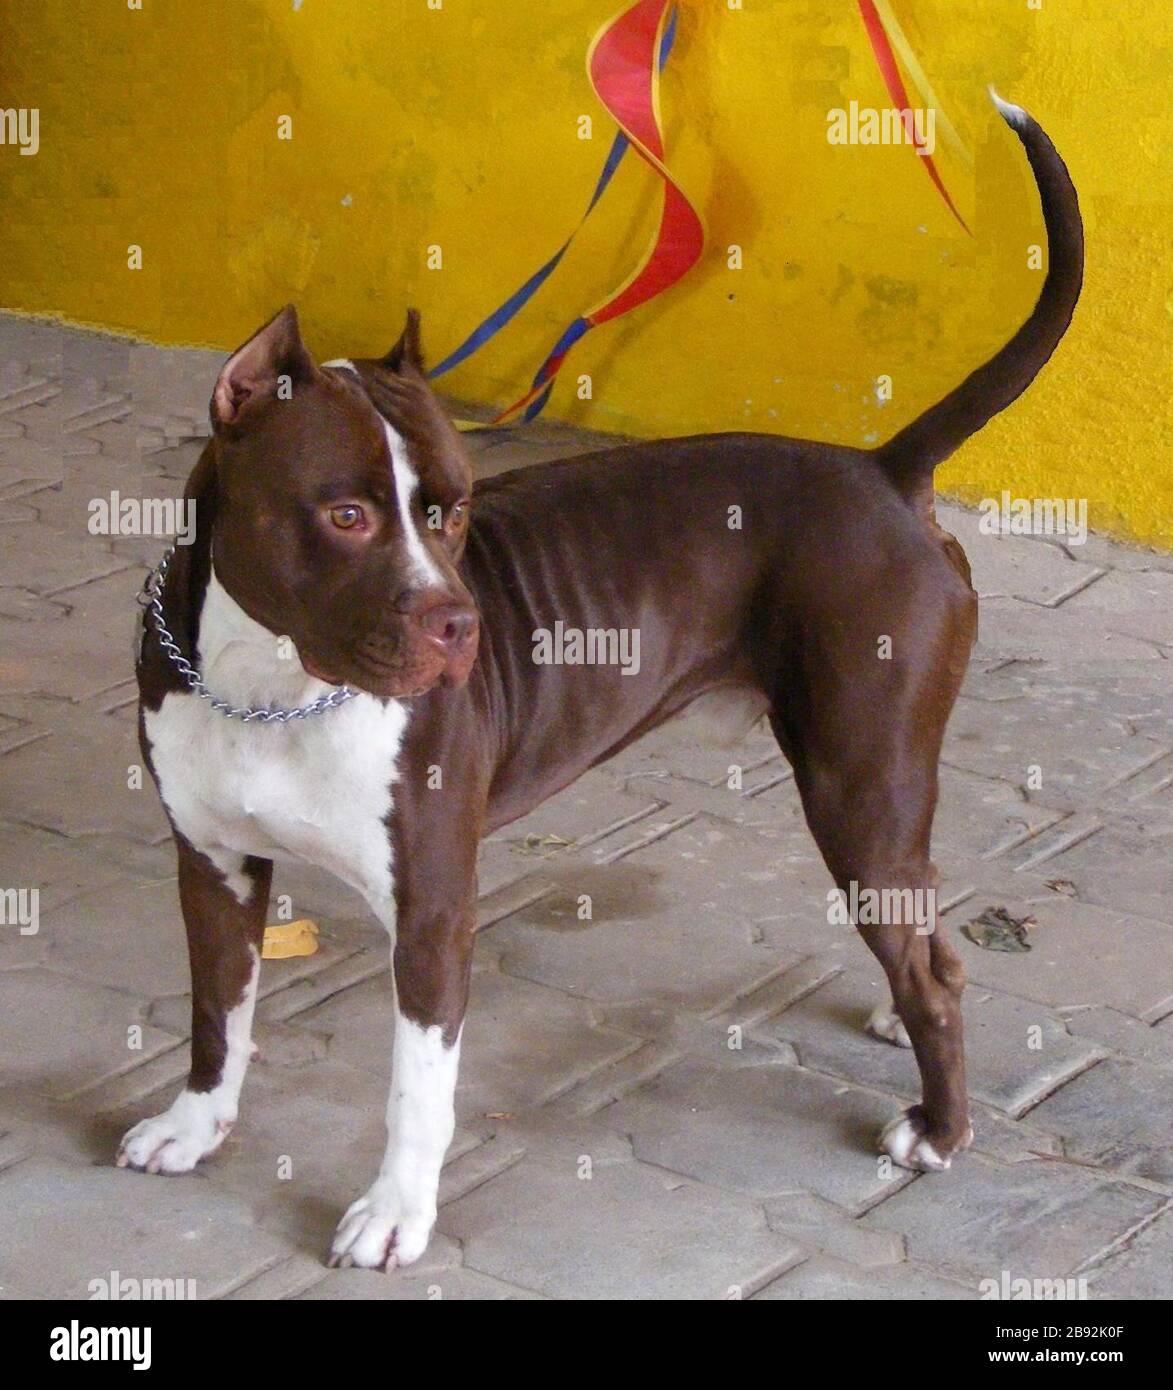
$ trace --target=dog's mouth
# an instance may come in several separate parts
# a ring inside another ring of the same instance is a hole
[[[446,683],[443,671],[433,675],[424,675],[419,672],[400,672],[393,675],[380,674],[364,670],[349,679],[348,685],[380,698],[402,699],[421,697],[441,684]]]
[[[438,687],[457,690],[467,682],[479,650],[479,625],[461,623],[462,613],[458,612],[438,631],[425,629],[402,632],[387,628],[368,630],[355,639],[332,643],[324,633],[324,641],[309,641],[299,652],[302,666],[309,675],[335,687],[344,685],[380,698],[408,698],[421,696]],[[447,610],[441,610],[440,619],[448,618]]]
[[[404,672],[390,673],[359,669],[344,678],[338,674],[328,670],[309,659],[303,658],[302,663],[308,674],[319,680],[336,687],[346,686],[382,698],[398,698],[415,697],[425,694],[443,679],[444,672],[425,679],[417,672]]]
[[[331,685],[340,686],[344,683],[340,678],[320,666],[310,658],[303,654],[300,662],[308,674],[317,679]]]
[[[439,686],[456,690],[466,682],[473,662],[467,660],[393,664],[372,661],[368,658],[349,663],[345,676],[336,669],[336,663],[321,663],[302,655],[301,662],[308,674],[332,686],[346,686],[380,698],[412,698],[422,696]]]

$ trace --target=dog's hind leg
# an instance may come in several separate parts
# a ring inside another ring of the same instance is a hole
[[[888,1001],[877,1004],[870,1015],[865,1025],[866,1031],[872,1036],[904,1048],[912,1048],[912,1043],[907,1031],[896,1010],[894,1001],[890,996]]]
[[[883,1147],[899,1164],[920,1169],[942,1169],[972,1138],[967,1104],[960,1003],[963,981],[961,963],[938,929],[935,907],[937,874],[930,858],[930,832],[937,799],[937,765],[944,728],[961,680],[973,632],[974,603],[956,584],[924,584],[915,604],[905,595],[892,604],[877,599],[838,621],[812,625],[771,721],[790,756],[809,825],[838,887],[856,907],[853,920],[886,972],[896,1013],[910,1040],[921,1072],[922,1102],[890,1125],[882,1136]],[[877,656],[885,636],[891,641],[892,660]],[[845,671],[845,653],[857,654]]]

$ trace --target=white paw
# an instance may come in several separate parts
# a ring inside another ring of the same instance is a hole
[[[879,1140],[881,1150],[885,1152],[900,1166],[917,1171],[946,1171],[951,1166],[952,1154],[941,1156],[925,1136],[923,1122],[909,1110],[889,1122],[882,1131]],[[957,1149],[965,1149],[972,1141],[972,1127]]]
[[[892,1005],[881,1003],[874,1008],[864,1027],[869,1034],[904,1048],[912,1048],[911,1040],[903,1023],[896,1013]]]
[[[128,1167],[152,1173],[181,1174],[190,1171],[201,1160],[219,1147],[231,1129],[233,1121],[217,1113],[217,1109],[209,1094],[183,1092],[166,1112],[139,1122],[123,1136],[116,1161],[118,1167]]]
[[[412,1264],[425,1252],[435,1220],[435,1213],[405,1213],[395,1194],[382,1190],[376,1182],[369,1192],[352,1204],[340,1222],[332,1246],[329,1263],[331,1267],[357,1267],[388,1270]]]

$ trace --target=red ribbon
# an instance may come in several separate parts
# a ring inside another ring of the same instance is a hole
[[[906,132],[931,180],[955,218],[966,233],[972,235],[949,194],[931,156],[925,152],[923,142],[918,139],[906,90],[897,61],[880,16],[872,0],[859,0],[860,11],[880,71],[894,106],[903,113],[903,120]]]
[[[635,309],[673,285],[697,262],[703,250],[704,232],[700,218],[666,166],[659,114],[659,54],[665,26],[669,23],[674,0],[639,0],[599,29],[587,53],[587,71],[596,95],[638,154],[664,180],[661,213],[656,233],[640,264],[617,289],[567,327],[539,369],[528,393],[496,417],[495,424],[528,407],[526,419],[533,418],[548,397],[555,377],[573,344],[592,328]]]

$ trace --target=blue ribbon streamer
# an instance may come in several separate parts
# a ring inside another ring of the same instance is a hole
[[[533,296],[558,265],[579,231],[605,191],[629,146],[628,138],[620,131],[613,141],[588,206],[579,223],[557,252],[495,311],[491,314],[451,353],[427,373],[430,380],[443,375],[470,357],[508,323]],[[673,46],[676,32],[677,12],[674,6],[662,36],[658,64],[662,72]],[[527,408],[524,418],[528,422],[539,413],[548,400],[553,381],[549,388]],[[568,329],[565,337],[578,328],[568,346],[584,334],[589,325],[580,319]]]

